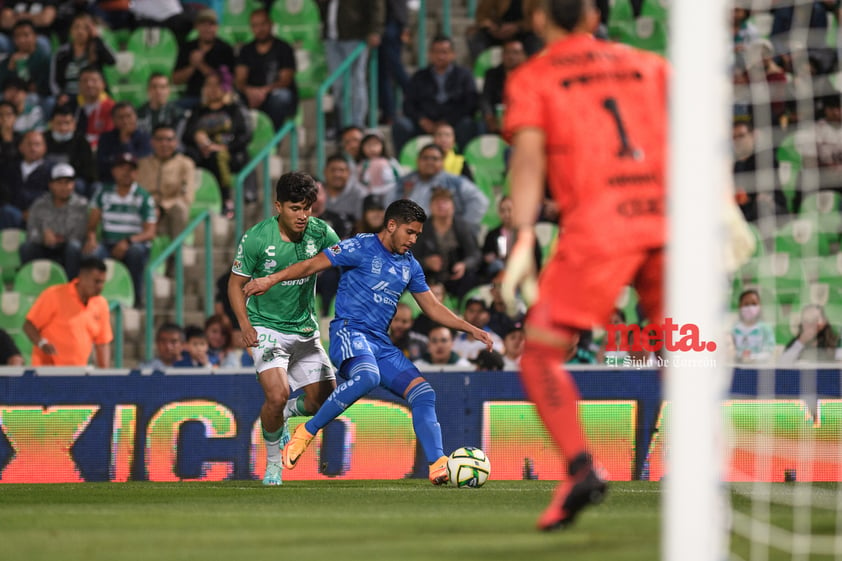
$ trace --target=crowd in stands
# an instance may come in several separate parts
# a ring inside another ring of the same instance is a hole
[[[40,2],[0,2],[0,229],[21,229],[27,238],[19,250],[22,264],[38,259],[54,260],[74,279],[86,257],[123,261],[132,276],[136,306],[143,306],[143,277],[155,237],[175,238],[186,227],[199,185],[197,168],[211,174],[219,186],[222,216],[233,217],[232,191],[238,174],[249,162],[255,110],[266,114],[276,129],[299,112],[296,51],[306,47],[279,38],[273,30],[272,1],[249,14],[250,35],[234,43],[220,33],[220,16],[212,9],[171,0],[89,2],[48,0]],[[367,130],[367,54],[351,67],[349,119],[336,102],[332,121],[337,147],[321,170],[308,170],[323,180],[312,214],[329,222],[341,238],[379,230],[387,204],[402,197],[414,199],[430,217],[414,251],[434,292],[470,322],[494,334],[495,351],[483,352],[462,333],[458,337],[401,303],[392,325],[392,340],[422,369],[515,369],[523,346],[522,315],[507,317],[496,285],[512,245],[511,206],[502,177],[489,182],[487,170],[470,158],[467,148],[482,135],[499,135],[504,107],[503,90],[507,76],[542,47],[530,24],[534,0],[481,0],[466,38],[470,59],[459,63],[455,39],[438,34],[429,41],[428,65],[410,73],[399,56],[409,32],[407,0],[318,0],[328,70],[336,69],[360,44],[379,48],[380,129]],[[761,243],[757,260],[779,252],[780,231],[807,213],[826,212],[808,203],[817,192],[833,193],[827,218],[819,220],[828,258],[839,250],[842,227],[842,100],[833,80],[839,69],[836,44],[830,45],[826,28],[840,17],[838,2],[821,0],[811,5],[807,48],[793,48],[800,13],[782,6],[759,13],[740,7],[733,10],[733,79],[735,94],[733,131],[735,197],[746,219],[755,226]],[[842,281],[821,301],[809,300],[807,287],[784,305],[755,286],[762,279],[740,272],[734,284],[734,357],[742,363],[813,358],[840,360],[836,299],[842,302]],[[145,366],[243,366],[251,359],[238,345],[237,323],[221,291],[218,313],[204,327],[164,324],[156,337],[157,362]],[[127,96],[113,77],[121,59],[113,32],[137,28],[172,30],[179,49],[169,71],[148,73],[140,101]],[[621,364],[627,354],[606,351],[599,329],[584,333],[571,363]],[[329,269],[320,276],[317,289],[323,317],[329,315],[338,275]],[[538,218],[558,232],[559,212],[548,197]],[[635,311],[633,300],[617,309],[613,321],[646,323]],[[480,60],[491,46],[500,48],[500,62],[476,72]],[[534,247],[537,264],[548,254],[553,235]],[[645,0],[631,0],[631,15],[639,18]],[[757,85],[768,88],[768,100],[757,104]],[[331,90],[336,100],[342,99],[342,79]],[[606,2],[600,2],[605,23],[612,21]]]

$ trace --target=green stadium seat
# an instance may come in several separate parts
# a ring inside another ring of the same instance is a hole
[[[254,158],[271,140],[276,132],[271,118],[263,112],[259,110],[252,110],[251,114],[254,121],[253,132],[252,138],[248,146],[249,157]]]
[[[326,59],[323,48],[311,50],[299,49],[295,52],[296,60],[296,84],[301,99],[311,99],[315,98],[319,87],[328,78],[328,71]]]
[[[104,68],[105,79],[113,98],[118,101],[126,101],[137,107],[144,103],[147,99],[147,84],[151,71],[145,59],[137,56],[132,52],[121,52],[116,54],[116,64]]]
[[[485,134],[473,138],[464,149],[464,155],[465,159],[471,167],[475,183],[480,186],[486,191],[496,192],[501,189],[505,179],[506,166],[505,159],[505,152],[507,145],[499,135]]]
[[[666,24],[669,20],[669,7],[668,9],[669,1],[667,0],[644,0],[641,9],[641,16],[647,17],[651,17]]]
[[[20,352],[25,364],[31,364],[31,359],[33,344],[26,334],[21,331],[19,332],[10,332],[9,334]]]
[[[647,50],[661,55],[665,55],[667,50],[668,38],[666,23],[649,16],[640,16],[635,23],[635,37],[630,40],[629,44],[640,49]]]
[[[20,266],[20,258],[19,249],[26,237],[25,231],[21,229],[13,229],[11,228],[0,231],[0,275],[3,283],[11,283],[17,270]]]
[[[112,30],[105,26],[101,26],[99,29],[101,40],[116,53],[125,50],[131,34],[131,30],[125,29]]]
[[[818,234],[821,239],[826,255],[832,255],[839,252],[842,247],[842,195],[833,191],[821,191],[805,196],[802,200],[799,217],[816,225]]]
[[[786,253],[795,258],[829,255],[829,239],[820,233],[818,226],[814,221],[802,218],[798,218],[783,226],[775,233],[774,242],[774,252]]]
[[[253,36],[251,30],[249,21],[251,13],[257,9],[263,7],[263,3],[256,0],[228,0],[221,3],[223,8],[222,10],[219,27],[220,31],[225,30],[227,36],[233,39],[235,44],[245,43],[252,40]]]
[[[301,47],[307,45],[311,46],[320,40],[322,27],[321,18],[318,7],[313,0],[276,0],[272,5],[270,12],[272,20],[275,24],[274,30],[277,35],[297,47]]]
[[[168,76],[172,73],[178,54],[178,42],[173,32],[166,28],[142,28],[135,29],[129,38],[127,49],[138,56],[142,57],[147,64],[151,73],[159,72]]]
[[[546,263],[555,245],[558,235],[559,229],[557,224],[546,222],[538,222],[535,226],[535,234],[541,248],[542,258],[542,263]]]
[[[153,239],[150,250],[150,254],[148,262],[150,264],[154,262],[173,241],[170,237],[163,235],[158,235]],[[166,260],[153,270],[155,275],[164,276],[166,273]],[[191,207],[191,214],[193,210]]]
[[[488,70],[501,64],[502,58],[502,47],[495,46],[487,49],[481,52],[474,63],[473,70],[474,77],[476,81],[478,90],[481,90],[484,82],[485,75]]]
[[[830,295],[830,297],[833,301],[842,302],[842,253],[837,253],[836,255],[823,257],[818,260],[817,267],[816,282],[827,285]]]
[[[220,214],[222,207],[222,200],[220,188],[216,177],[209,171],[203,168],[196,168],[196,174],[197,176],[196,181],[197,189],[195,194],[195,198],[190,210],[190,218],[191,220],[203,211],[207,209],[213,213]]]
[[[409,291],[404,291],[399,300],[399,302],[406,304],[411,310],[413,320],[421,314],[421,309],[417,302]]]
[[[752,259],[737,272],[742,287],[749,288],[763,287],[779,304],[793,306],[804,300],[804,296],[807,289],[807,278],[802,262],[787,253],[776,253]]]
[[[117,302],[128,309],[134,306],[135,293],[133,283],[129,269],[121,262],[110,258],[105,260],[107,270],[105,283],[103,288],[102,295],[110,302]]]
[[[639,299],[635,289],[631,286],[625,286],[615,302],[615,307],[623,311],[625,315],[625,320],[627,325],[638,324],[645,318],[641,318],[638,313],[638,303]]]
[[[62,266],[56,262],[45,259],[36,259],[22,266],[17,272],[14,279],[14,291],[26,296],[36,297],[47,287],[68,282],[66,274]]]
[[[608,34],[611,39],[624,43],[629,43],[636,37],[635,23],[635,19],[632,6],[629,0],[615,0],[612,4],[609,14],[608,25]]]
[[[430,135],[419,135],[406,142],[401,150],[399,158],[399,163],[405,168],[409,170],[415,170],[417,166],[417,160],[419,152],[424,146],[433,142],[433,137]]]
[[[34,302],[34,297],[25,295],[15,291],[5,291],[0,296],[0,327],[11,333],[22,330],[26,315]]]
[[[776,153],[779,162],[778,175],[782,190],[787,201],[787,206],[790,212],[796,213],[795,202],[799,176],[802,165],[802,157],[796,148],[794,135],[790,135],[783,140]]]

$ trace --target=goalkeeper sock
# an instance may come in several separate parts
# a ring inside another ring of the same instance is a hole
[[[364,355],[347,359],[342,366],[343,373],[347,372],[347,380],[336,388],[317,412],[305,425],[307,431],[314,435],[356,401],[377,387],[380,381],[380,375],[378,367],[373,356]]]
[[[267,451],[267,462],[274,463],[280,463],[281,459],[281,453],[279,445],[282,434],[284,429],[283,425],[276,431],[270,433],[265,430],[261,424],[261,428]]]
[[[586,450],[586,442],[578,418],[577,404],[579,394],[572,376],[564,369],[565,353],[558,348],[527,341],[521,360],[521,378],[528,397],[533,402],[549,433],[568,462]]]
[[[444,455],[442,440],[441,428],[438,422],[435,408],[436,396],[434,389],[425,381],[412,388],[406,396],[407,401],[411,408],[414,431],[425,455],[427,462],[431,464]]]
[[[292,417],[303,416],[309,416],[309,414],[304,407],[305,396],[302,394],[295,398],[288,400],[283,411],[283,419],[285,421]]]

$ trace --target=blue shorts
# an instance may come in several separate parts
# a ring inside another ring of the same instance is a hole
[[[368,356],[372,357],[378,367],[380,375],[380,385],[402,398],[409,383],[414,379],[422,375],[414,364],[398,349],[392,343],[387,344],[372,338],[363,332],[347,327],[341,327],[337,329],[331,329],[329,354],[331,360],[343,376],[342,366],[344,362],[353,357]]]

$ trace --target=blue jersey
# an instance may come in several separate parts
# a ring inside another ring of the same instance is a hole
[[[335,304],[335,318],[332,323],[332,329],[340,324],[369,334],[389,344],[388,329],[395,312],[397,304],[407,286],[412,293],[421,293],[429,290],[422,268],[410,251],[402,255],[388,252],[376,234],[360,234],[355,237],[344,240],[324,251],[333,265],[341,268],[341,276]]]

